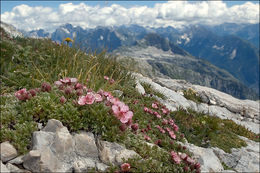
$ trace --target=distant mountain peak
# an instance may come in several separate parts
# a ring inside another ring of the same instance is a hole
[[[12,25],[5,23],[1,21],[0,22],[1,26],[6,32],[6,33],[12,37],[23,37],[23,34],[19,31]]]

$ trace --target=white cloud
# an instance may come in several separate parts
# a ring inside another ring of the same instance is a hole
[[[225,22],[242,23],[259,23],[259,4],[255,4],[250,2],[247,2],[241,5],[236,5],[228,8],[225,3],[221,1],[203,1],[199,2],[177,1],[171,1],[158,3],[153,7],[141,6],[136,6],[128,8],[115,4],[106,7],[94,6],[90,6],[85,3],[75,4],[71,3],[61,4],[56,12],[53,8],[37,6],[39,7],[31,7],[27,5],[22,5],[14,7],[12,11],[1,14],[1,20],[7,23],[13,24],[15,26],[20,29],[29,30],[41,28],[52,31],[59,26],[66,23],[70,23],[73,25],[78,25],[84,28],[88,27],[92,28],[98,26],[103,26],[137,24],[145,26],[157,27],[164,26],[172,26],[177,27],[189,24],[198,24],[198,23],[211,25],[220,24]]]

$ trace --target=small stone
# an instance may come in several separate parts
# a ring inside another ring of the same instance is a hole
[[[14,146],[10,144],[9,141],[7,141],[0,144],[1,151],[0,152],[0,157],[3,162],[6,162],[14,158],[18,155],[17,152],[17,150],[13,147]]]
[[[142,95],[145,94],[145,90],[142,85],[138,82],[137,81],[136,87],[135,87],[138,92]]]
[[[6,167],[7,166],[3,164],[1,160],[0,163],[0,169],[1,167],[0,172],[3,173],[10,173],[9,169]]]
[[[98,171],[102,171],[102,172],[106,171],[106,169],[110,166],[108,166],[105,164],[100,162],[96,162],[96,168]]]
[[[42,130],[43,126],[43,124],[41,123],[37,123],[37,126],[39,130]]]

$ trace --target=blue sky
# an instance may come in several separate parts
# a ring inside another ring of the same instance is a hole
[[[136,24],[143,26],[158,27],[168,27],[166,26],[180,27],[191,24],[200,24],[215,25],[225,23],[259,23],[259,1],[1,1],[1,21],[11,24],[20,29],[26,30],[43,29],[51,31],[63,24],[70,23],[75,26],[80,26],[84,28],[93,28],[97,26],[112,26]]]

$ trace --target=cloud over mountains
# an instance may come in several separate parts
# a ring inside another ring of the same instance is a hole
[[[86,27],[91,28],[98,26],[109,26],[135,24],[153,27],[169,26],[178,27],[189,24],[202,24],[213,25],[227,22],[238,23],[259,23],[259,4],[255,4],[251,2],[247,2],[241,5],[235,5],[231,7],[227,7],[225,3],[221,1],[203,1],[199,2],[177,1],[170,1],[168,2],[164,2],[156,3],[153,7],[141,6],[133,6],[128,8],[117,4],[113,4],[105,7],[99,6],[91,6],[86,2],[78,4],[68,3],[60,4],[58,9],[56,10],[50,7],[45,7],[39,6],[33,7],[26,5],[20,5],[13,8],[12,11],[1,14],[1,20],[8,23],[12,24],[20,29],[29,30],[42,28],[49,31],[53,31],[57,27],[63,24],[68,23],[86,28]]]

